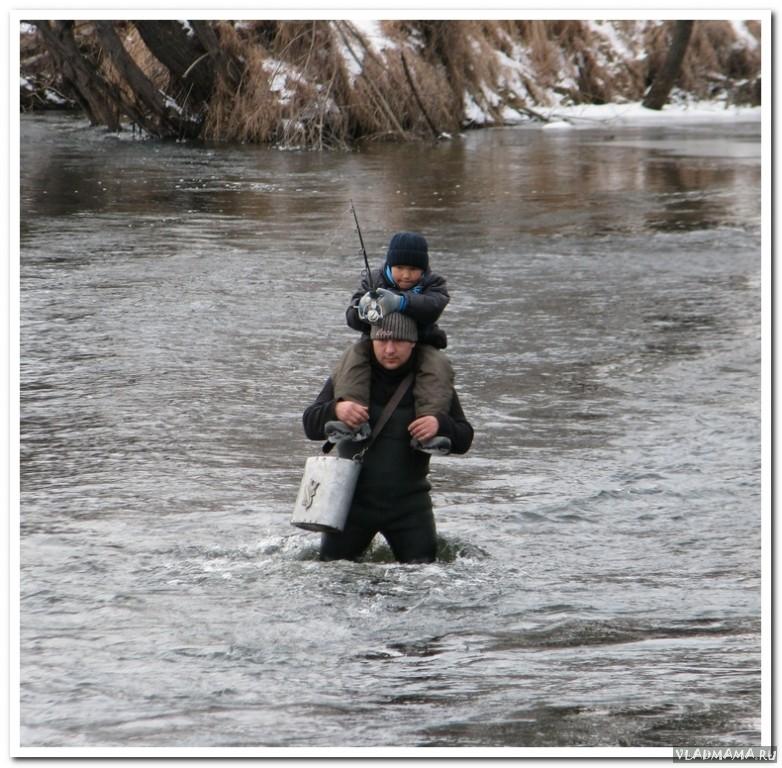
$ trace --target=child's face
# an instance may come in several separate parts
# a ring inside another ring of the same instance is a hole
[[[395,283],[403,290],[408,290],[416,285],[420,280],[424,271],[420,268],[407,265],[395,265],[391,267],[391,273]]]

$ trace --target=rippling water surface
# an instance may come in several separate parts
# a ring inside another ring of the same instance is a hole
[[[436,146],[373,146],[361,152],[328,154],[121,140],[66,117],[22,117],[21,150],[21,740],[26,747],[663,747],[700,744],[758,745],[760,741],[760,164],[758,124],[547,132],[530,128],[476,132]],[[433,268],[448,277],[453,300],[442,317],[464,407],[477,432],[470,454],[431,462],[440,547],[435,565],[398,566],[380,539],[363,563],[318,563],[317,536],[289,526],[304,459],[319,448],[303,437],[299,419],[352,335],[342,314],[362,267],[348,206],[354,199],[374,263],[395,229],[419,229],[429,238]]]

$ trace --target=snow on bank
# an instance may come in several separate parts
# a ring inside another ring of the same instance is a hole
[[[373,52],[382,52],[387,49],[398,47],[396,43],[383,33],[380,21],[358,21],[352,20],[344,23],[347,27],[352,29]],[[352,85],[363,72],[364,46],[357,46],[355,39],[352,44],[340,35],[338,37],[340,48]]]
[[[724,102],[709,102],[692,102],[666,105],[662,110],[654,110],[643,107],[641,102],[623,103],[611,103],[600,105],[582,105],[543,107],[535,107],[535,114],[540,115],[540,120],[525,116],[507,106],[502,113],[502,120],[504,125],[530,125],[539,126],[546,130],[567,130],[583,128],[615,127],[621,125],[666,125],[686,123],[743,122],[761,122],[761,107],[748,107],[726,106]],[[472,97],[466,94],[465,99],[467,123],[478,126],[488,126],[496,123],[478,104]]]
[[[639,101],[634,103],[593,105],[562,106],[546,109],[538,109],[539,113],[551,121],[543,125],[546,130],[554,130],[564,128],[592,127],[641,124],[646,125],[664,125],[676,123],[731,122],[759,122],[761,118],[761,107],[727,107],[721,102],[696,102],[683,105],[668,105],[661,111],[644,108]],[[520,122],[519,115],[511,112],[506,116],[508,122]]]

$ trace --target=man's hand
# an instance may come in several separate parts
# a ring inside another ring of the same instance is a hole
[[[431,439],[436,436],[439,429],[439,424],[438,419],[434,416],[428,415],[417,418],[409,425],[408,429],[412,437],[422,443]]]
[[[336,404],[336,414],[338,419],[343,422],[352,429],[356,429],[362,424],[368,421],[369,417],[369,413],[367,408],[355,402],[346,400],[340,401]]]

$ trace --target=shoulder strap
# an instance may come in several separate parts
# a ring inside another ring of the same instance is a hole
[[[412,370],[400,383],[393,395],[384,408],[370,436],[365,449],[362,453],[368,450],[386,424],[412,383],[415,374]]]

